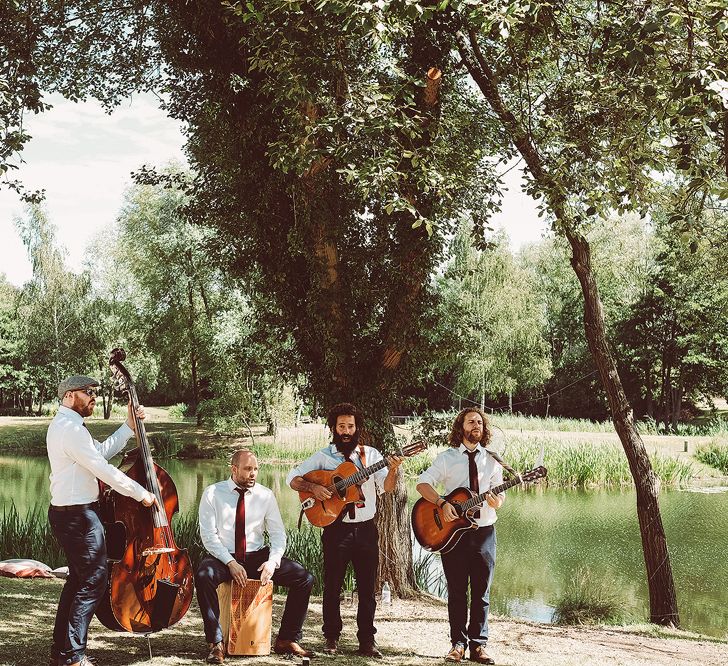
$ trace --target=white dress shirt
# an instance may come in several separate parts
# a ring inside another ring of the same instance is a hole
[[[440,483],[444,488],[444,495],[448,495],[456,489],[462,487],[469,488],[470,484],[469,469],[469,457],[465,452],[469,450],[462,444],[457,448],[450,447],[437,456],[430,467],[419,476],[417,483],[427,483],[436,489]],[[475,449],[479,452],[475,457],[478,474],[479,491],[482,493],[493,487],[503,483],[502,466],[479,444]],[[475,522],[480,526],[486,526],[494,524],[497,520],[496,511],[485,502],[480,509],[480,516]]]
[[[236,490],[236,484],[231,478],[209,486],[203,491],[199,508],[199,522],[201,539],[207,551],[226,565],[234,560],[237,505],[240,494]],[[268,560],[278,568],[286,547],[286,533],[275,496],[269,488],[257,483],[244,494],[245,510],[246,553],[262,549],[265,545],[263,533],[267,532],[270,540],[270,554]]]
[[[123,449],[127,441],[134,435],[134,431],[125,423],[102,443],[95,441],[84,425],[83,417],[75,411],[65,406],[60,406],[48,429],[46,440],[51,469],[50,480],[51,505],[60,506],[91,503],[99,499],[98,478],[119,493],[139,501],[145,497],[147,490],[107,461]]]
[[[288,473],[286,482],[289,486],[294,477],[303,476],[309,472],[317,470],[334,470],[345,461],[350,460],[360,469],[359,451],[357,446],[349,460],[333,444],[315,453]],[[349,517],[348,512],[344,513],[343,522],[363,522],[374,518],[376,511],[376,497],[384,491],[384,481],[388,473],[388,469],[386,466],[373,474],[361,486],[364,497],[364,507],[356,506],[354,519]],[[377,449],[364,445],[365,459],[364,467],[368,467],[382,460],[383,456]]]

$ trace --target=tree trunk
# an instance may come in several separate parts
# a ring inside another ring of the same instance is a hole
[[[667,545],[658,502],[659,480],[654,474],[644,444],[634,426],[633,414],[623,389],[606,337],[602,306],[591,266],[589,244],[583,236],[564,226],[567,236],[572,248],[572,266],[580,282],[584,299],[584,322],[588,346],[597,367],[608,398],[614,424],[624,448],[635,484],[637,500],[637,508],[644,558],[647,570],[650,601],[650,621],[658,624],[679,626],[677,602]]]
[[[44,388],[42,385],[39,389],[38,404],[38,409],[36,413],[37,416],[42,416],[42,412],[44,397]]]
[[[674,434],[678,434],[678,426],[680,417],[683,393],[682,385],[679,382],[678,385],[673,387],[671,391],[671,429]]]
[[[411,598],[418,587],[414,574],[412,554],[413,550],[406,487],[401,471],[398,482],[393,493],[384,493],[378,497],[376,519],[379,536],[379,550],[380,554],[377,578],[377,590],[381,587],[386,580],[395,594],[401,598]],[[373,401],[362,404],[367,420],[368,444],[383,452],[392,449],[395,442],[394,432],[391,425],[391,410],[385,406]]]
[[[197,368],[197,344],[195,324],[195,314],[193,285],[192,278],[188,278],[188,285],[189,321],[190,343],[191,348],[190,353],[191,372],[192,392],[193,406],[195,410],[199,402],[199,398]]]
[[[650,599],[650,618],[653,623],[679,625],[677,603],[666,541],[658,504],[658,481],[652,469],[643,443],[634,426],[632,410],[628,402],[607,342],[602,307],[590,260],[590,249],[587,240],[574,229],[573,221],[566,212],[562,183],[555,183],[527,128],[506,105],[501,95],[498,82],[486,58],[481,51],[476,34],[471,30],[467,36],[460,31],[455,35],[460,54],[470,74],[524,160],[530,173],[557,221],[557,227],[566,237],[572,248],[572,266],[580,282],[584,299],[584,322],[587,342],[608,398],[614,424],[625,451],[636,488],[638,518],[647,573]]]

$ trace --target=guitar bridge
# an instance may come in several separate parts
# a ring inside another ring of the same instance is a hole
[[[301,510],[303,511],[307,510],[311,508],[315,505],[315,499],[312,497],[305,499],[301,504]]]

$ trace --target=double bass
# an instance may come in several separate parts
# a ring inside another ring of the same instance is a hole
[[[156,496],[156,503],[147,508],[133,499],[120,494],[102,483],[101,502],[102,519],[106,532],[109,573],[107,590],[95,614],[104,626],[112,630],[140,633],[155,632],[173,625],[183,617],[189,608],[193,594],[193,572],[188,552],[175,544],[171,526],[172,515],[178,511],[178,498],[175,484],[167,472],[153,461],[151,451],[142,420],[135,416],[139,403],[135,387],[127,370],[122,363],[127,356],[122,348],[111,351],[109,363],[121,390],[128,394],[133,410],[139,447],[125,456],[119,469]]]

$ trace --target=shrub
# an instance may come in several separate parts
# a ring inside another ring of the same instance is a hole
[[[557,624],[576,624],[617,623],[623,621],[625,616],[622,603],[614,591],[615,587],[612,581],[598,579],[587,569],[579,569],[576,573],[568,582],[563,593],[554,604],[555,609],[551,620]]]
[[[168,410],[168,414],[169,418],[177,420],[181,420],[185,418],[190,416],[194,416],[190,409],[190,406],[184,403],[178,403],[171,406]]]
[[[153,450],[155,458],[163,459],[176,457],[181,450],[182,446],[175,436],[167,432],[156,432],[148,435],[148,441]]]
[[[695,453],[695,457],[701,462],[716,468],[725,474],[728,474],[728,445],[718,443],[717,441],[713,441],[705,445],[700,446]]]
[[[39,510],[29,510],[24,519],[21,519],[14,504],[13,503],[0,514],[0,560],[22,558],[34,559],[47,564],[53,568],[59,567],[65,563],[65,557],[51,530],[45,511]]]

